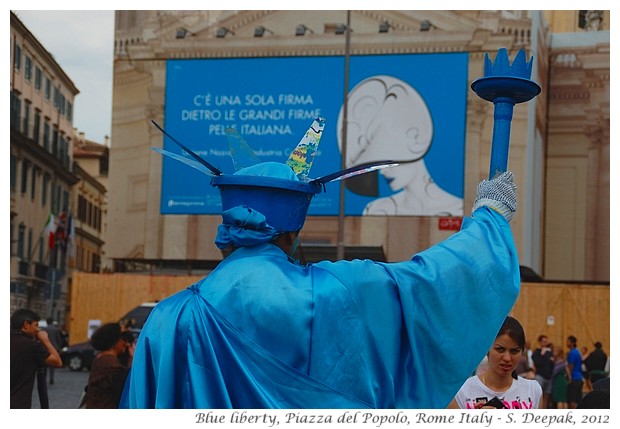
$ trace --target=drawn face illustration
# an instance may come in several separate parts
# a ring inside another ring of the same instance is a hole
[[[404,160],[421,159],[430,147],[433,131],[432,121],[428,107],[417,91],[404,81],[390,76],[379,75],[367,79],[359,83],[349,94],[349,114],[347,120],[347,167],[367,162],[386,159],[400,161]],[[343,110],[341,109],[338,121],[338,143],[342,151],[342,141]],[[402,167],[395,167],[392,172],[399,170],[403,171]]]
[[[415,176],[415,171],[412,164],[404,164],[397,167],[384,169],[378,172],[384,177],[392,191],[397,191],[404,188],[414,180]]]

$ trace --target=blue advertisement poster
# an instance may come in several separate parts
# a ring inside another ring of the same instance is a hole
[[[355,56],[350,58],[346,161],[347,167],[366,162],[386,159],[405,161],[401,165],[346,180],[345,213],[349,215],[389,215],[462,216],[464,169],[467,80],[467,53]],[[344,86],[344,56],[325,57],[314,57],[167,60],[164,128],[167,133],[226,174],[234,172],[225,130],[234,127],[253,149],[260,160],[285,162],[316,116],[326,117],[327,122],[310,175],[313,179],[341,169]],[[218,191],[210,185],[210,177],[168,157],[163,158],[161,214],[220,214],[221,206]],[[339,184],[335,182],[326,185],[326,192],[316,195],[310,207],[309,215],[337,215],[339,211]],[[182,155],[182,150],[170,139],[164,136],[163,150]]]

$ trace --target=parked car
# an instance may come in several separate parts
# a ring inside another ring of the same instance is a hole
[[[94,358],[98,352],[93,347],[89,340],[63,348],[60,354],[64,365],[71,371],[80,371],[85,368],[90,370]],[[157,303],[155,302],[146,302],[134,308],[119,319],[119,323],[128,320],[132,321],[131,331],[137,336],[143,327],[150,313]]]
[[[132,322],[130,330],[137,336],[142,329],[146,321],[152,310],[158,302],[145,302],[131,310],[122,317],[120,318],[119,323],[123,323],[123,321],[131,320]]]
[[[90,370],[92,363],[97,352],[90,343],[90,341],[86,341],[63,348],[60,354],[64,366],[65,366],[72,371],[80,371],[84,368]]]

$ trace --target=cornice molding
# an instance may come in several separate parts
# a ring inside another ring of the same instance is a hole
[[[128,69],[122,72],[118,72],[118,71],[114,73],[114,85],[124,85],[140,83],[145,83],[150,82],[152,78],[149,74],[142,72],[135,68],[131,68],[133,69]],[[150,61],[151,66],[156,65],[159,67],[165,67],[165,60],[159,60],[157,61]],[[141,64],[141,68],[144,68],[145,64]]]
[[[124,58],[117,56],[116,63],[130,64],[144,68],[151,66],[159,67],[167,59],[237,58],[261,57],[314,56],[324,56],[345,55],[345,41],[330,35],[319,35],[311,39],[287,38],[276,39],[272,38],[265,43],[261,37],[256,40],[245,39],[213,41],[209,44],[196,42],[170,41],[151,41],[147,46],[129,47],[128,53]],[[506,36],[487,34],[486,40],[478,40],[472,45],[472,35],[468,33],[456,33],[452,32],[440,35],[394,35],[387,37],[371,34],[363,34],[352,37],[350,52],[351,56],[360,55],[438,53],[468,52],[473,59],[483,58],[485,53],[497,50],[497,46],[508,46],[512,50],[512,45],[507,43]]]
[[[231,15],[226,16],[212,23],[194,33],[195,37],[203,39],[208,38],[212,39],[215,38],[215,32],[218,28],[225,27],[236,33],[243,28],[259,21],[265,17],[279,12],[280,11],[262,10],[252,10],[250,11],[237,11]]]
[[[146,21],[152,27],[142,29],[144,38],[137,37],[117,42],[116,61],[138,61],[203,58],[233,58],[283,56],[328,56],[344,54],[344,36],[319,32],[303,37],[279,34],[258,38],[252,36],[255,24],[276,20],[279,13],[284,20],[290,11],[233,11],[231,15],[224,16],[204,24],[196,16],[191,25],[187,16],[170,14],[158,19],[152,18]],[[362,30],[351,34],[351,55],[368,55],[414,53],[477,52],[496,51],[500,46],[512,50],[524,46],[522,38],[528,38],[525,46],[529,46],[529,31],[532,23],[527,19],[512,20],[504,18],[497,12],[487,12],[475,18],[470,14],[462,14],[452,11],[363,11],[351,11],[354,18],[366,20]],[[377,30],[369,31],[373,19],[378,25],[387,20],[393,27],[393,31],[379,34]],[[225,38],[215,38],[215,31],[224,26],[237,34]],[[190,35],[180,39],[171,36],[186,22]],[[428,19],[437,27],[425,32],[419,30],[420,21]],[[125,30],[116,34],[122,35],[135,32]],[[157,37],[145,37],[148,32]],[[523,33],[523,37],[517,35]]]

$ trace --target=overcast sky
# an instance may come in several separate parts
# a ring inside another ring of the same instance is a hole
[[[74,83],[80,92],[75,98],[73,126],[84,133],[86,138],[103,144],[105,135],[110,136],[111,124],[114,29],[114,11],[69,11],[12,10],[53,57]]]

